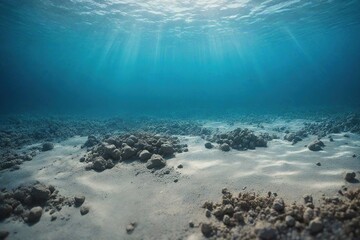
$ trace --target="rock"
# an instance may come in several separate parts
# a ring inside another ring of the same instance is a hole
[[[212,143],[208,142],[206,143],[205,144],[205,148],[210,149],[214,148],[213,147]]]
[[[9,232],[8,231],[0,230],[0,240],[3,240],[7,238],[9,234]]]
[[[160,148],[160,153],[161,153],[165,156],[169,156],[173,155],[175,151],[174,150],[173,146],[169,144],[162,144]]]
[[[41,184],[37,184],[33,186],[31,190],[31,196],[33,201],[37,202],[42,203],[48,200],[50,196],[51,193],[49,189],[45,186]]]
[[[236,212],[233,214],[233,218],[238,222],[244,222],[244,218],[242,213],[240,212]]]
[[[313,197],[311,195],[307,194],[303,196],[304,202],[305,204],[309,203],[313,203]]]
[[[148,150],[143,150],[139,155],[140,160],[145,161],[146,161],[151,158],[151,154],[152,155]]]
[[[324,146],[325,146],[323,142],[319,140],[316,140],[312,142],[313,143],[308,144],[308,149],[312,151],[318,151],[322,150]]]
[[[87,206],[82,206],[81,205],[80,210],[81,215],[87,215],[85,214],[89,213],[90,208]]]
[[[190,228],[194,228],[195,225],[194,225],[193,221],[189,221],[189,226]]]
[[[82,144],[82,148],[87,147],[89,148],[94,146],[100,142],[96,139],[96,137],[92,135],[90,135],[87,140],[84,144],[83,146]]]
[[[220,145],[220,149],[223,151],[227,152],[230,151],[230,146],[226,143],[224,143]]]
[[[8,204],[4,203],[6,204],[0,204],[0,220],[3,219],[4,219],[10,216],[13,210],[12,206]]]
[[[52,215],[51,217],[51,221],[55,221],[57,218],[57,216],[56,215]]]
[[[166,166],[166,162],[162,157],[162,156],[157,154],[153,154],[149,160],[147,162],[146,166],[148,169],[152,169],[154,168],[159,169]]]
[[[234,209],[232,205],[230,204],[226,204],[223,209],[224,214],[228,214],[228,215],[232,216],[234,212]]]
[[[354,172],[348,172],[347,174],[346,172],[345,179],[346,181],[350,182],[354,182],[355,181],[356,173]]]
[[[131,234],[134,230],[136,226],[136,223],[135,222],[128,224],[126,227],[126,232],[129,234]]]
[[[180,169],[184,167],[182,166],[184,165],[180,164],[176,167]]]
[[[41,207],[37,206],[38,207],[33,207],[30,211],[28,217],[28,222],[31,223],[35,223],[39,221],[42,215],[42,211],[43,209]]]
[[[21,215],[24,211],[24,207],[20,204],[14,209],[14,214],[19,215]]]
[[[304,212],[303,214],[303,218],[305,223],[308,223],[313,219],[314,215],[314,210],[311,208],[307,207]]]
[[[93,162],[93,166],[92,166],[95,171],[100,172],[104,171],[106,169],[107,161],[102,157],[96,157],[94,161]]]
[[[352,157],[355,158],[357,157],[356,154],[353,154]]]
[[[75,206],[77,207],[81,206],[84,202],[85,200],[85,196],[79,195],[74,197],[75,202]]]
[[[127,160],[131,158],[135,155],[136,155],[136,150],[127,145],[123,147],[121,152],[121,156],[123,160]]]
[[[223,219],[223,223],[226,225],[230,225],[231,221],[229,215],[224,215]]]
[[[321,163],[319,162],[316,163],[317,166],[321,166]]]
[[[54,147],[53,143],[49,142],[47,142],[43,144],[42,147],[42,151],[48,151],[53,149]]]
[[[211,211],[207,209],[206,208],[205,215],[208,219],[209,218],[211,217]]]
[[[315,235],[322,231],[323,229],[323,225],[322,221],[318,218],[316,218],[310,222],[309,227],[310,233]]]
[[[292,227],[295,226],[296,221],[295,220],[292,216],[288,215],[285,217],[285,222],[288,227]]]
[[[281,212],[283,211],[285,207],[283,199],[279,198],[278,198],[274,200],[273,205],[274,206],[272,206],[274,210],[278,211],[276,212]]]
[[[265,240],[269,240],[276,239],[277,237],[277,231],[269,224],[261,223],[257,223],[255,227],[255,233],[259,239]]]
[[[202,223],[201,226],[201,230],[202,234],[206,237],[211,237],[213,234],[213,228],[211,224],[209,223]]]

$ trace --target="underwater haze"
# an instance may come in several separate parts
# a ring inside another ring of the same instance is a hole
[[[251,0],[138,0],[0,0],[0,7],[0,109],[1,113],[118,113],[122,111],[140,113],[179,111],[193,109],[204,109],[210,111],[222,111],[226,109],[246,109],[267,110],[283,108],[344,107],[359,107],[360,100],[360,1],[318,0],[269,0],[265,1]]]

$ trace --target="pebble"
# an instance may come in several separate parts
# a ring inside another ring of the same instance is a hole
[[[201,230],[202,234],[206,237],[210,237],[213,233],[212,225],[209,223],[202,223],[201,226]]]
[[[42,215],[42,211],[43,209],[41,207],[37,206],[38,207],[34,207],[30,210],[28,218],[28,222],[31,223],[35,223],[39,221]]]
[[[87,206],[81,206],[80,211],[81,215],[85,215],[89,212],[90,208]]]
[[[136,226],[136,224],[137,223],[133,222],[131,223],[126,226],[126,232],[129,234],[131,234],[134,230]]]
[[[180,168],[180,169],[184,167],[182,166],[184,165],[180,164],[176,167],[179,168]]]
[[[309,229],[312,234],[316,234],[322,231],[323,229],[323,224],[319,218],[315,218],[315,219],[311,221],[309,225]]]
[[[317,166],[321,166],[321,163],[319,162],[316,163]]]
[[[347,174],[346,172],[345,179],[345,180],[349,182],[353,182],[355,180],[356,174],[355,172],[348,172]]]
[[[194,228],[194,224],[193,221],[189,221],[189,226],[190,228]]]
[[[206,208],[205,215],[208,219],[209,218],[211,217],[211,211],[207,209]]]
[[[85,200],[85,196],[79,195],[74,197],[75,202],[75,206],[78,207],[82,205],[83,204]]]

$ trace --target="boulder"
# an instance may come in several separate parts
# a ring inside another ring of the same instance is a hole
[[[93,166],[92,166],[94,170],[100,172],[105,170],[106,169],[107,161],[102,157],[96,157],[94,161],[93,162]]]
[[[47,142],[43,144],[42,147],[42,151],[48,151],[53,149],[54,147],[53,143],[49,142]]]
[[[214,148],[213,147],[212,143],[208,142],[206,143],[205,144],[205,148],[210,149]]]
[[[146,161],[151,158],[151,154],[152,155],[148,150],[144,150],[140,152],[139,157],[141,161]]]
[[[79,196],[75,196],[74,199],[75,203],[74,201],[76,207],[77,207],[81,206],[84,202],[85,200],[85,196],[81,195],[77,195]]]
[[[274,207],[272,208],[278,212],[282,212],[284,210],[285,206],[283,199],[279,198],[278,198],[274,200],[273,205],[272,207]]]
[[[348,172],[347,174],[346,172],[345,179],[346,181],[350,182],[354,182],[355,181],[356,173],[354,172]]]
[[[227,152],[230,151],[230,147],[229,144],[225,143],[224,143],[220,145],[220,149],[223,151]]]
[[[0,220],[9,217],[12,212],[13,209],[11,205],[7,204],[0,204]]]
[[[148,169],[152,169],[154,168],[159,169],[165,166],[166,166],[166,162],[162,157],[162,156],[157,154],[153,154],[149,160],[147,162],[146,166]]]
[[[160,148],[160,153],[161,153],[165,156],[169,156],[173,155],[175,151],[172,145],[168,144],[162,144]]]
[[[50,196],[51,193],[49,189],[45,186],[41,184],[37,184],[33,186],[31,190],[31,196],[33,201],[42,203],[48,200]]]
[[[323,225],[322,221],[318,218],[316,218],[309,223],[309,227],[310,233],[315,235],[322,231],[323,229]]]
[[[325,145],[322,141],[318,140],[313,141],[312,143],[308,144],[308,149],[312,151],[321,151]]]
[[[126,145],[122,148],[121,152],[121,156],[123,160],[127,160],[131,158],[136,154],[136,150],[127,145]]]
[[[41,207],[37,206],[38,207],[33,207],[30,211],[28,217],[28,222],[31,223],[35,223],[39,221],[42,215],[42,211],[43,209]]]

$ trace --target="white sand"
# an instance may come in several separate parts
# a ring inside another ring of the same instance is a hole
[[[323,193],[330,196],[334,196],[342,185],[359,186],[359,184],[349,184],[344,181],[345,171],[360,171],[360,159],[351,157],[353,154],[360,155],[360,136],[353,134],[348,138],[343,137],[344,134],[333,134],[334,142],[329,142],[327,138],[322,139],[326,145],[324,151],[312,152],[303,146],[316,138],[310,137],[294,145],[282,140],[274,140],[268,143],[268,147],[243,152],[234,150],[223,152],[217,149],[208,150],[204,148],[204,141],[198,137],[181,137],[182,141],[189,144],[189,152],[176,155],[173,159],[168,160],[168,165],[176,167],[180,162],[185,168],[177,170],[181,173],[178,183],[174,183],[175,175],[158,177],[146,170],[145,165],[137,162],[117,164],[114,168],[100,173],[84,170],[84,164],[79,162],[79,158],[85,152],[79,147],[87,138],[76,137],[55,145],[54,150],[40,154],[31,161],[21,165],[21,169],[13,172],[3,171],[0,175],[1,187],[13,188],[23,183],[29,183],[36,180],[56,186],[62,196],[72,196],[83,193],[86,197],[85,204],[91,207],[89,214],[81,217],[79,209],[66,207],[61,210],[56,221],[51,222],[49,213],[44,213],[39,223],[30,227],[23,223],[9,220],[0,223],[0,228],[10,231],[9,239],[48,239],[180,239],[184,238],[195,239],[202,238],[199,230],[187,227],[190,219],[196,224],[206,220],[201,204],[206,200],[219,201],[221,196],[221,189],[226,186],[230,191],[239,192],[244,188],[265,194],[269,191],[275,192],[289,201],[301,201],[304,194],[311,193],[318,201]],[[135,220],[139,224],[132,234],[128,235],[125,230],[126,225]],[[220,123],[207,123],[208,126],[225,129],[236,127]],[[297,128],[300,121],[286,124],[292,128]],[[266,129],[271,129],[279,123],[264,125]],[[318,161],[322,166],[315,166]]]

